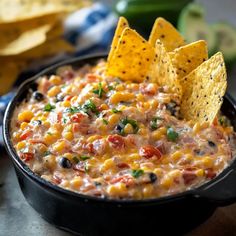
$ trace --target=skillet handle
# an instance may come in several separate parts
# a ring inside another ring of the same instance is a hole
[[[213,182],[201,187],[195,191],[194,192],[194,196],[195,198],[199,198],[201,200],[205,200],[218,206],[224,206],[229,205],[235,202],[236,202],[236,161],[234,161],[227,171],[223,176],[219,175]]]

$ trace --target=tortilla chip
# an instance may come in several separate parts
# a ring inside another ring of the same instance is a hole
[[[61,36],[62,34],[63,36],[64,30],[63,24],[62,22],[58,22],[47,34],[47,40],[49,40],[57,38]]]
[[[149,39],[149,43],[155,47],[156,43],[156,42],[158,39],[162,42],[165,47],[167,52],[170,52],[179,47],[185,45],[185,41],[183,37],[180,34],[174,27],[173,25],[161,17],[160,17],[158,18],[157,18],[153,26]]]
[[[89,1],[67,0],[52,0],[48,1],[42,0],[27,0],[21,1],[23,0],[1,0],[0,3],[0,22],[6,23],[9,22],[13,22],[20,21],[50,14],[54,13],[69,12],[77,10],[81,8],[82,7],[87,6],[89,5]]]
[[[178,82],[176,71],[172,64],[171,59],[164,46],[158,39],[156,45],[155,49],[156,55],[154,60],[153,61],[152,68],[149,73],[150,80],[151,82],[155,82],[162,86],[166,86],[166,85],[181,98],[182,94],[182,90],[179,80]]]
[[[220,108],[223,101],[223,97],[226,91],[227,84],[226,77],[226,70],[222,53],[218,52],[208,60],[203,63],[196,69],[184,78],[181,79],[181,83],[183,88],[183,94],[182,101],[180,109],[182,116],[187,120],[191,120],[201,123],[207,121],[212,123]]]
[[[115,33],[113,37],[113,41],[112,42],[110,51],[108,57],[107,61],[109,62],[113,56],[117,47],[118,43],[123,31],[126,27],[129,27],[128,21],[123,17],[120,17],[117,25]]]
[[[123,32],[120,39],[115,52],[113,56],[109,62],[107,66],[107,74],[109,75],[118,77],[123,80],[129,80],[139,82],[141,82],[146,79],[147,75],[149,72],[150,68],[155,56],[155,52],[152,46],[135,31],[127,27]]]
[[[20,72],[21,72],[24,67],[24,62],[14,62],[6,61],[1,60],[0,75],[0,85],[1,83],[0,90],[0,95],[2,95],[10,91]]]
[[[179,80],[187,75],[201,64],[208,59],[208,54],[206,41],[202,40],[196,42],[194,42],[190,44],[180,47],[169,53],[173,65],[176,69],[177,77]]]
[[[51,56],[59,53],[72,52],[74,51],[74,47],[66,41],[63,39],[57,38],[59,39],[53,39],[42,44],[38,46],[20,54],[19,55],[20,58],[29,59],[33,59]]]
[[[11,55],[15,55],[30,49],[39,45],[43,43],[46,39],[46,33],[51,29],[52,25],[45,25],[32,29],[28,30],[24,32],[18,37],[15,40],[11,41],[10,41],[6,44],[0,44],[0,55],[3,56]]]

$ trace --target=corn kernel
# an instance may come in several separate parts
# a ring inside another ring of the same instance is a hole
[[[61,184],[59,184],[65,188],[69,187],[70,182],[67,180],[63,180]]]
[[[46,133],[44,136],[44,142],[48,145],[49,145],[55,142],[57,138],[53,135],[51,134]]]
[[[150,184],[146,185],[143,189],[143,196],[146,198],[152,196],[153,190],[154,189],[152,184]]]
[[[207,168],[211,168],[213,165],[213,159],[210,157],[207,156],[202,159],[202,164]]]
[[[151,134],[153,139],[156,140],[160,140],[161,139],[163,134],[161,134],[163,133],[158,130],[156,130],[151,133],[153,134]]]
[[[91,143],[96,140],[101,138],[101,136],[99,135],[93,135],[89,137],[88,136],[87,142]]]
[[[61,103],[63,107],[70,107],[71,105],[70,101],[64,101]]]
[[[161,127],[158,129],[160,133],[165,134],[166,134],[167,130],[166,127]]]
[[[63,135],[64,138],[70,141],[73,140],[73,133],[71,132],[65,132]]]
[[[160,168],[155,168],[153,172],[153,173],[157,175],[157,177],[161,177],[163,174],[163,170]]]
[[[104,171],[108,170],[109,169],[114,166],[114,161],[110,158],[111,159],[107,159],[103,164],[101,170]]]
[[[116,125],[120,118],[121,117],[117,114],[113,114],[109,116],[108,121],[111,126],[112,126]]]
[[[22,122],[20,126],[20,129],[23,130],[27,127],[28,123],[26,122]]]
[[[150,104],[152,108],[152,109],[156,109],[158,106],[158,101],[154,99],[150,102]]]
[[[137,101],[142,102],[144,101],[144,95],[140,93],[136,95]]]
[[[102,104],[98,107],[100,108],[98,109],[105,110],[109,109],[109,106],[106,104]]]
[[[70,153],[66,153],[62,155],[71,161],[73,160],[74,155]]]
[[[114,93],[110,98],[110,101],[112,104],[116,104],[122,101],[128,101],[134,99],[135,95],[131,93],[123,92],[125,93],[119,92]]]
[[[43,124],[45,127],[49,128],[51,125],[52,124],[48,121],[44,121]]]
[[[65,141],[61,141],[57,142],[55,145],[54,143],[53,150],[57,152],[61,152],[65,149],[66,145],[66,142]]]
[[[127,191],[126,185],[125,184],[120,182],[121,183],[116,183],[118,184],[108,186],[107,190],[109,195],[114,196],[121,195],[125,196],[123,195],[126,195]]]
[[[18,119],[19,121],[23,121],[28,122],[31,120],[34,115],[32,111],[27,110],[25,111],[24,111],[20,113],[19,112]]]
[[[48,149],[46,145],[42,144],[40,144],[39,147],[39,152],[42,153],[46,152]]]
[[[182,157],[183,153],[182,152],[178,150],[179,151],[175,151],[171,156],[171,158],[175,163],[177,161]]]
[[[200,177],[204,176],[204,170],[203,169],[199,169],[195,172],[198,177]]]
[[[77,189],[81,186],[83,182],[81,177],[80,176],[76,176],[76,178],[75,176],[73,180],[71,180],[71,184],[73,188]]]
[[[120,84],[116,86],[116,90],[119,91],[123,91],[125,88],[123,84]]]
[[[25,141],[22,141],[18,143],[17,142],[16,149],[19,150],[23,149],[26,145]]]
[[[50,82],[54,85],[60,85],[62,81],[60,76],[55,75],[51,75],[49,81]]]
[[[131,124],[126,124],[124,128],[124,130],[125,134],[129,134],[133,133],[133,128]]]
[[[54,86],[50,89],[49,90],[47,93],[48,96],[51,97],[55,97],[61,90],[58,86]]]
[[[171,177],[167,176],[165,177],[161,180],[161,181],[160,185],[165,188],[167,188],[167,189],[171,187],[173,183],[173,179]]]
[[[44,157],[43,160],[43,161],[45,165],[48,169],[53,170],[56,166],[57,162],[56,161],[56,157],[53,155],[48,155]]]

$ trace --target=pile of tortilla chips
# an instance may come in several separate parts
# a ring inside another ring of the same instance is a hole
[[[89,4],[89,1],[85,0],[52,0],[48,1],[42,0],[0,0],[0,61],[1,65],[0,70],[0,95],[4,94],[10,89],[20,72],[26,68],[29,63],[33,60],[54,55],[58,53],[67,52],[71,52],[75,49],[70,44],[63,39],[63,21],[66,15],[71,12],[79,9]]]
[[[146,81],[158,83],[161,86],[168,86],[170,90],[178,96],[180,101],[180,107],[181,115],[187,120],[192,120],[196,122],[213,122],[222,104],[227,85],[226,76],[226,70],[222,53],[218,52],[208,60],[208,52],[206,42],[202,40],[197,41],[190,44],[186,44],[184,39],[174,27],[163,18],[157,18],[154,25],[148,41],[143,38],[134,30],[130,29],[129,25],[126,19],[122,17],[119,20],[113,40],[107,62],[107,74],[111,76],[116,76],[123,80],[128,80],[138,82]]]

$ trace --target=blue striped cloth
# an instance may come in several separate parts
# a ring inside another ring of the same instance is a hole
[[[89,54],[101,52],[107,52],[109,49],[115,29],[117,21],[117,16],[112,12],[110,8],[103,4],[99,3],[96,3],[91,6],[77,11],[68,16],[68,17],[65,21],[65,33],[64,37],[75,46],[76,50],[73,56],[87,55]],[[15,84],[15,88],[26,78],[31,76],[48,66],[71,57],[71,55],[62,54],[46,60],[43,60],[34,65],[31,65],[31,67],[21,75],[19,77]],[[11,92],[3,96],[0,96],[0,126],[1,126],[4,113],[7,105],[11,99],[14,94],[14,87]],[[0,132],[0,145],[2,142],[2,136]]]

